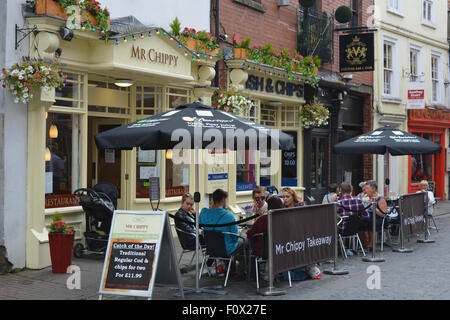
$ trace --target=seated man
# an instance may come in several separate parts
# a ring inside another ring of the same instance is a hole
[[[232,223],[237,221],[232,213],[225,209],[226,204],[226,200],[228,196],[227,192],[221,189],[217,189],[212,195],[213,201],[211,208],[203,208],[199,217],[199,224],[214,225]],[[226,253],[229,255],[243,248],[245,244],[243,239],[236,236],[226,234],[224,235],[225,241]],[[228,232],[239,235],[238,228],[236,224],[235,225],[220,227],[204,227],[204,230],[216,230],[224,232]]]
[[[265,195],[265,191],[264,187],[256,186],[252,192],[253,203],[252,207],[252,211],[254,214],[258,214],[262,215],[263,214],[267,214],[268,208],[267,202],[264,200],[266,199]]]
[[[348,182],[343,182],[340,187],[342,195],[338,202],[337,213],[339,217],[346,216],[350,216],[357,215],[364,218],[368,217],[368,213],[364,209],[364,205],[361,199],[351,196],[352,190],[352,185]],[[345,227],[348,221],[345,218],[338,226],[339,233],[343,233],[345,231]]]

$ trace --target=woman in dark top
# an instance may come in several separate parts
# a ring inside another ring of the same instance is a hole
[[[263,237],[259,236],[252,238],[255,234],[262,233],[268,233],[268,214],[263,214],[258,218],[252,226],[246,233],[248,239],[252,239],[252,247],[253,253],[257,256],[262,256],[262,238]],[[267,201],[268,206],[268,210],[272,210],[279,209],[283,207],[283,203],[281,199],[277,196],[271,196]]]
[[[195,250],[195,236],[196,232],[195,227],[195,211],[193,207],[194,205],[194,200],[192,194],[186,193],[182,198],[182,203],[180,208],[175,215],[175,224],[176,228],[181,230],[184,232],[177,231],[178,237],[183,249],[188,250]],[[200,233],[199,238],[200,245],[204,245],[203,235]]]

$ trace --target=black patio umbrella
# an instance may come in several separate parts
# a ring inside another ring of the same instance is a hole
[[[197,102],[183,105],[172,110],[97,134],[94,138],[98,149],[116,149],[129,150],[135,147],[139,147],[144,150],[155,150],[181,148],[195,150],[195,173],[196,179],[195,188],[197,196],[196,203],[196,211],[199,212],[199,187],[198,150],[203,149],[210,149],[247,150],[276,149],[289,150],[294,147],[294,142],[292,137],[278,130],[263,126],[254,122]],[[201,292],[199,288],[198,263],[198,238],[198,219],[196,219],[196,293]]]
[[[96,145],[100,149],[116,149],[129,150],[135,147],[139,147],[143,150],[150,150],[173,149],[183,141],[183,148],[198,149],[212,149],[221,146],[230,150],[242,149],[247,150],[259,150],[263,144],[270,148],[286,150],[292,149],[294,145],[292,137],[278,130],[266,127],[251,121],[200,103],[196,103],[182,105],[173,110],[169,111],[100,133],[95,136]],[[180,136],[187,133],[192,138],[187,142],[182,140]],[[199,131],[202,135],[198,137]]]
[[[388,126],[386,126],[339,143],[334,146],[334,151],[337,153],[350,154],[386,154],[387,152],[394,156],[439,153],[441,150],[441,146],[431,141],[422,138],[401,130]]]

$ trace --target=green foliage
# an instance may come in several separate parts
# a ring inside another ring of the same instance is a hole
[[[62,217],[60,214],[56,213],[55,214],[53,217],[53,220],[50,226],[50,233],[74,233],[74,229],[72,226],[68,226],[62,219]]]
[[[353,12],[352,11],[349,7],[344,5],[345,6],[341,6],[336,10],[335,15],[336,20],[341,23],[346,23],[350,22],[353,16]]]
[[[170,26],[171,30],[171,35],[175,37],[178,37],[181,31],[181,24],[178,18],[176,17],[169,26]]]
[[[239,43],[238,43],[236,47],[238,48],[249,49],[251,41],[251,39],[252,38],[248,37],[247,38]]]

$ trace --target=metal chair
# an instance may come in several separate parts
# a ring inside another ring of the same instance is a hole
[[[428,229],[432,229],[437,230],[435,231],[439,232],[439,230],[435,221],[434,216],[434,208],[437,202],[438,201],[433,201],[435,202],[431,204],[433,205],[429,205],[428,208],[427,216],[430,220],[430,217],[432,221],[434,225],[435,226],[431,226],[429,223],[428,225]],[[431,235],[429,230],[428,230],[428,234]]]
[[[348,220],[346,224],[345,228],[343,232],[338,234],[339,240],[340,245],[343,256],[347,259],[347,255],[343,240],[346,239],[352,240],[356,240],[357,243],[356,250],[358,245],[359,245],[361,249],[364,257],[366,255],[363,246],[359,237],[358,233],[360,226],[360,217],[357,215],[353,215],[349,216],[342,216],[337,225],[341,224],[344,220]]]
[[[268,259],[268,240],[267,233],[257,233],[259,234],[254,234],[250,239],[250,241],[251,251],[254,252],[253,249],[254,242],[257,237],[262,237],[262,255],[260,256],[254,255],[255,259],[255,275],[256,279],[257,291],[259,288],[259,263],[267,263]],[[292,287],[291,276],[290,271],[288,271],[288,274],[289,286]]]
[[[205,230],[204,235],[206,250],[202,263],[200,271],[199,278],[200,280],[202,275],[204,266],[207,260],[211,259],[216,260],[228,260],[229,262],[227,267],[227,271],[224,284],[224,287],[226,287],[230,270],[231,264],[237,254],[236,251],[229,255],[226,250],[225,239],[225,235],[228,235],[244,239],[246,239],[236,234],[228,232],[224,232],[217,230]]]
[[[383,218],[381,229],[381,236],[380,251],[383,252],[384,250],[384,243],[387,242],[389,246],[397,245],[400,244],[399,233],[400,235],[399,227],[400,229],[400,221],[398,220],[393,220],[399,217],[398,207],[394,206],[392,210],[388,207],[390,213]],[[396,232],[398,236],[398,241],[394,242],[392,239],[392,235],[394,227],[398,230]],[[386,220],[389,216],[389,223],[386,222]],[[386,234],[389,239],[387,241],[386,236]]]
[[[181,253],[178,261],[178,265],[180,265],[181,260],[184,254],[186,253],[193,252],[192,258],[191,259],[189,263],[189,265],[192,265],[193,260],[195,256],[195,249],[189,248],[186,243],[182,242],[180,237],[180,233],[183,234],[191,236],[196,237],[196,234],[194,233],[187,232],[178,228],[175,228],[178,236],[178,238],[182,248],[182,252]],[[204,252],[205,248],[200,245],[199,252],[203,254],[204,256]]]

